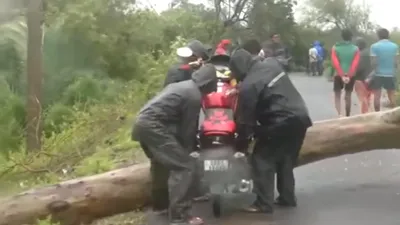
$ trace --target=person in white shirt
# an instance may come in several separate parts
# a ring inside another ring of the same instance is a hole
[[[309,50],[309,64],[312,75],[313,76],[315,76],[316,75],[318,71],[317,72],[318,66],[317,68],[318,58],[318,52],[316,48],[312,46]]]

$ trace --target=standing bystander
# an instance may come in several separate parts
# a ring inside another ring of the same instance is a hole
[[[372,67],[375,71],[374,75],[369,77],[368,80],[369,86],[373,93],[374,97],[374,107],[375,111],[380,111],[381,99],[381,92],[382,88],[386,90],[390,104],[390,107],[395,107],[396,80],[396,75],[399,63],[399,46],[395,43],[389,40],[389,30],[382,28],[377,31],[377,35],[379,39],[379,41],[373,44],[370,49],[371,61]]]

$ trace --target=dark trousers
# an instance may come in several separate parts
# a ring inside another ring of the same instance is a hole
[[[151,160],[151,165],[150,169],[152,186],[151,188],[152,206],[153,210],[156,211],[168,210],[169,206],[169,200],[168,183],[168,179],[170,175],[170,170],[157,161]]]
[[[253,171],[254,187],[254,191],[257,195],[257,199],[255,205],[264,211],[271,212],[273,211],[275,180],[275,172],[277,175],[277,188],[279,195],[278,200],[285,203],[293,205],[296,205],[295,188],[295,180],[293,170],[297,164],[297,160],[307,129],[300,127],[293,129],[289,129],[287,134],[271,137],[257,139],[251,157],[251,162]]]
[[[170,174],[170,170],[157,161],[151,160],[151,168],[150,166],[152,186],[151,190],[152,202],[152,207],[154,211],[159,211],[168,210],[169,205],[168,180]],[[190,189],[193,197],[200,197],[205,195],[208,191],[208,185],[203,180],[203,174],[200,165],[196,165],[196,170],[193,176],[192,186]]]
[[[137,128],[141,146],[147,156],[151,162],[151,175],[152,185],[151,190],[152,194],[153,206],[154,210],[163,210],[167,208],[169,209],[170,222],[184,222],[188,219],[193,197],[192,188],[196,165],[194,159],[190,157],[189,152],[182,148],[174,136],[167,133],[160,129]]]
[[[317,74],[318,70],[318,62],[309,62],[310,67],[310,71],[313,77],[314,76]]]
[[[324,71],[324,61],[323,60],[319,60],[317,65],[318,71],[318,75],[321,76],[323,75]]]

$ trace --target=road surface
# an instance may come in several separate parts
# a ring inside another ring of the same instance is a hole
[[[295,209],[277,209],[273,216],[261,215],[252,215],[240,213],[235,213],[218,220],[213,218],[208,205],[203,203],[195,205],[194,214],[206,219],[208,225],[332,225],[374,225],[378,224],[387,225],[400,225],[400,151],[390,150],[375,151],[343,156],[321,161],[295,169],[297,181],[297,194],[299,207]],[[321,77],[311,77],[300,74],[291,75],[293,81],[303,96],[308,106],[311,115],[314,121],[333,118],[337,116],[333,106],[332,93],[332,83]],[[151,216],[149,220],[149,225],[167,225],[166,221],[162,222]],[[355,97],[353,100],[353,114],[359,113],[359,108]]]

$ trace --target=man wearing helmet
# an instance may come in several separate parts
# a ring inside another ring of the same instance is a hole
[[[164,87],[172,83],[178,82],[191,79],[191,76],[195,68],[201,64],[203,60],[207,60],[209,57],[209,49],[201,42],[197,40],[190,41],[185,47],[178,49],[177,53],[179,58],[180,58],[180,62],[174,65],[169,69],[166,77],[164,83]]]

